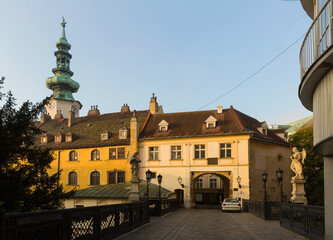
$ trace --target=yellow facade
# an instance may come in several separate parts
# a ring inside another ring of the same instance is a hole
[[[51,169],[47,172],[51,175],[58,172],[58,168],[62,170],[60,179],[60,183],[63,184],[64,188],[68,191],[76,188],[77,190],[86,188],[91,187],[90,182],[90,173],[97,170],[100,174],[100,185],[104,185],[108,183],[107,175],[108,171],[125,171],[125,181],[129,181],[131,178],[131,167],[127,160],[127,155],[129,151],[129,146],[111,146],[109,147],[87,148],[72,149],[60,150],[54,150],[55,160],[51,164]],[[119,159],[109,159],[109,149],[112,148],[121,148],[121,147],[125,148],[125,158]],[[69,179],[68,174],[73,171],[77,173],[77,185],[69,185]],[[96,149],[100,151],[100,160],[91,160],[91,152]],[[70,161],[70,152],[75,150],[78,154],[78,158],[77,161]],[[59,161],[59,153],[60,155],[60,164]]]

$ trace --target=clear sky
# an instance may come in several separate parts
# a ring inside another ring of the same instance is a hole
[[[159,104],[163,106],[164,112],[196,111],[246,79],[288,47],[307,31],[311,23],[310,19],[303,10],[299,1],[268,0],[243,0],[237,1],[215,0],[139,0],[76,0],[66,1],[26,0],[16,1],[0,0],[1,17],[0,26],[0,76],[6,76],[5,90],[11,90],[19,103],[28,100],[36,103],[53,92],[45,87],[46,78],[53,76],[51,69],[55,67],[55,43],[61,36],[61,23],[63,15],[67,23],[66,32],[67,38],[72,47],[71,69],[74,73],[73,79],[82,85],[74,97],[84,105],[79,114],[85,116],[92,105],[98,105],[101,113],[118,112],[124,103],[128,103],[131,109],[142,110],[148,108],[151,94],[155,92]],[[231,104],[236,109],[269,124],[284,124],[311,115],[301,104],[298,97],[299,75],[299,53],[303,38],[271,64],[240,87],[203,109],[216,109],[217,104],[228,108]]]

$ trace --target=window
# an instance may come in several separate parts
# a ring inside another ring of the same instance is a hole
[[[197,179],[196,183],[196,187],[197,189],[201,189],[203,184],[203,180],[201,179]]]
[[[167,127],[166,126],[162,126],[161,128],[160,126],[160,131],[162,132],[166,132],[167,131]]]
[[[109,159],[116,159],[116,148],[109,148]]]
[[[230,158],[231,156],[231,143],[228,143],[224,144],[220,144],[220,158]]]
[[[68,177],[68,185],[77,185],[77,173],[73,171],[71,172],[69,172]]]
[[[125,148],[123,147],[119,148],[118,149],[118,159],[125,159]]]
[[[100,151],[98,149],[94,149],[91,153],[91,160],[100,160]]]
[[[195,145],[195,159],[204,159],[205,157],[205,145]]]
[[[181,146],[171,146],[171,159],[181,159]]]
[[[149,160],[158,160],[158,147],[149,147]]]
[[[210,188],[214,189],[217,188],[217,179],[210,179]]]
[[[264,136],[267,136],[267,129],[262,129],[262,132]]]
[[[119,139],[127,139],[127,128],[124,127],[120,129],[119,132]]]
[[[101,133],[101,140],[108,140],[109,136],[109,133],[106,131],[105,131]]]
[[[42,143],[47,143],[47,137],[42,137]]]
[[[160,132],[164,132],[168,131],[168,129],[169,123],[164,120],[163,120],[157,125],[159,126],[159,130]]]
[[[73,152],[72,150],[69,154],[69,161],[78,161],[78,153],[77,152],[73,150]]]
[[[70,135],[66,136],[66,137],[65,141],[68,142],[72,142],[72,137],[73,136]]]
[[[90,185],[100,185],[100,173],[97,171],[93,171],[92,173],[91,171],[90,178]]]
[[[117,173],[117,181],[118,183],[125,182],[125,172],[124,171],[120,171],[118,172]]]
[[[108,174],[108,184],[112,184],[116,183],[116,172],[114,171],[109,171]]]
[[[209,128],[214,128],[214,126],[215,128],[214,123],[208,123],[207,126],[207,128],[211,129]]]
[[[125,182],[125,171],[109,171],[108,174],[108,184],[112,184],[117,183]]]
[[[60,143],[62,139],[62,136],[61,135],[57,135],[55,138],[55,142]]]

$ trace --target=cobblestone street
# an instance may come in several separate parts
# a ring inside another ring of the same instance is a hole
[[[150,218],[150,223],[117,239],[130,239],[136,240],[151,239],[205,239],[222,239],[224,240],[233,239],[241,240],[246,239],[271,239],[276,240],[280,239],[287,240],[308,239],[281,227],[280,226],[278,221],[266,221],[251,214],[247,213],[224,213],[219,210],[197,209],[180,209],[162,218],[154,217]]]

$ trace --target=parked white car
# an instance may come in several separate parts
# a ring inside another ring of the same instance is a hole
[[[241,212],[241,204],[239,200],[238,199],[230,198],[225,198],[221,206],[221,210],[224,211],[236,211]]]

